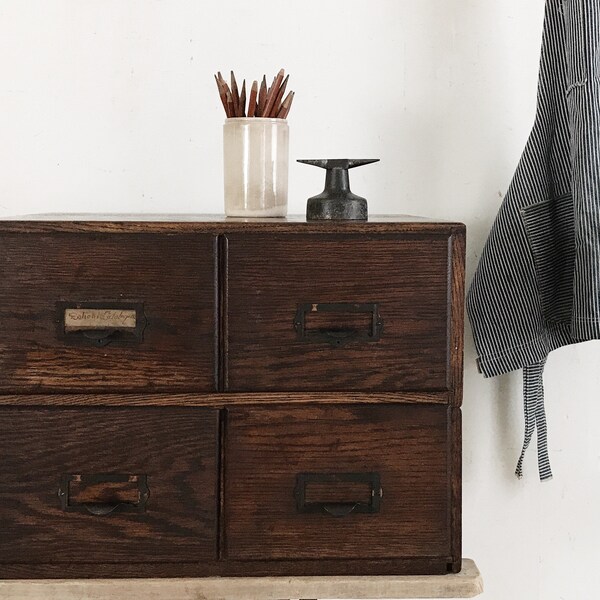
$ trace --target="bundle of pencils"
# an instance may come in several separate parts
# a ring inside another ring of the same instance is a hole
[[[260,117],[285,119],[289,113],[295,92],[291,91],[283,98],[287,86],[289,75],[285,76],[284,68],[274,77],[272,84],[268,87],[264,74],[259,88],[258,80],[253,81],[250,91],[248,102],[246,107],[246,83],[244,79],[240,93],[233,71],[231,71],[231,88],[219,72],[214,76],[216,81],[220,97],[226,114],[228,118],[241,117]]]

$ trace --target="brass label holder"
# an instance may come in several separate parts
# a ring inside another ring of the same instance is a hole
[[[109,344],[137,344],[143,340],[143,332],[147,322],[144,312],[144,303],[124,301],[113,302],[109,301],[78,302],[58,301],[56,305],[57,337],[70,344],[76,344],[102,346]]]

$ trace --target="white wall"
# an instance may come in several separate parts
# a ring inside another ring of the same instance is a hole
[[[297,95],[290,117],[292,157],[380,157],[381,163],[355,170],[351,177],[354,191],[369,198],[371,213],[407,213],[463,221],[468,225],[468,279],[528,135],[533,118],[544,0],[342,0],[289,2],[233,0],[209,3],[190,0],[0,0],[0,216],[33,212],[95,211],[222,212],[221,128],[223,117],[212,75],[217,69],[252,78],[286,67]],[[476,373],[471,333],[467,328],[464,416],[464,554],[477,560],[486,580],[485,600],[584,600],[597,598],[600,588],[599,552],[600,457],[598,432],[600,383],[599,350],[594,342],[554,352],[548,363],[546,381],[554,481],[541,485],[537,479],[534,449],[528,455],[525,480],[517,481],[512,474],[522,441],[521,375],[517,373],[486,381]],[[323,172],[292,162],[290,177],[290,213],[302,213],[306,197],[322,190]]]

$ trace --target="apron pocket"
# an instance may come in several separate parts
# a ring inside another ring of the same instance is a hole
[[[533,257],[544,317],[547,322],[569,322],[571,317],[574,263],[575,255],[573,196],[569,194],[555,199],[547,200],[526,207],[520,210]]]

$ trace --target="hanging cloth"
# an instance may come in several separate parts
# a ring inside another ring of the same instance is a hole
[[[600,337],[600,0],[546,0],[536,118],[523,154],[485,245],[467,296],[467,311],[472,325],[479,369],[487,378],[522,368],[525,421],[525,439],[516,472],[521,477],[524,453],[537,432],[539,476],[544,481],[552,477],[548,455],[546,419],[544,404],[543,372],[548,354],[559,347]]]

